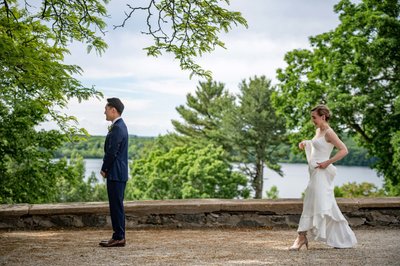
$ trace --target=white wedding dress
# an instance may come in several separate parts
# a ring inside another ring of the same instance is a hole
[[[333,180],[336,174],[336,167],[331,164],[325,169],[315,168],[318,162],[322,162],[329,159],[334,146],[326,141],[324,136],[311,140],[307,140],[305,147],[309,169],[310,179],[305,194],[303,206],[303,211],[299,223],[298,232],[302,232],[307,231],[316,238],[314,240],[319,240],[324,242],[330,246],[338,248],[352,248],[357,242],[354,232],[350,228],[345,218],[341,212],[336,202],[334,195],[334,187]]]

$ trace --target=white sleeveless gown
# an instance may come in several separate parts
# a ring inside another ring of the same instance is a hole
[[[298,232],[302,232],[307,231],[316,238],[315,240],[323,241],[330,246],[338,248],[352,248],[357,242],[354,232],[350,228],[345,218],[341,212],[336,202],[334,195],[334,187],[333,180],[336,174],[336,167],[331,164],[325,169],[315,168],[318,162],[322,162],[328,160],[333,149],[334,145],[326,141],[324,136],[311,140],[307,140],[305,148],[309,169],[310,179],[305,192],[303,207],[303,211],[299,223]]]

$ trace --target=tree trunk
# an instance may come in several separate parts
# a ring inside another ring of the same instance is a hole
[[[255,197],[256,199],[260,199],[262,198],[263,180],[263,174],[264,164],[262,160],[257,159],[256,168],[256,174],[254,182],[255,188]]]

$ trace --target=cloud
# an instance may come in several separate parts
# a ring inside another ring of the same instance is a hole
[[[272,80],[276,80],[276,70],[285,66],[285,63],[282,59],[287,51],[306,46],[307,42],[288,42],[283,44],[277,43],[271,40],[264,38],[258,34],[248,34],[245,39],[233,39],[229,40],[228,49],[221,51],[217,51],[211,55],[208,55],[206,60],[200,62],[204,67],[212,71],[214,79],[227,83],[229,88],[234,91],[237,90],[237,84],[241,82],[241,80],[246,79],[255,75],[263,75]]]

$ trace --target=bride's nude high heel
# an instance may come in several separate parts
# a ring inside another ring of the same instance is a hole
[[[299,236],[296,239],[294,243],[289,249],[291,251],[299,251],[301,247],[305,244],[305,245],[308,251],[308,240],[306,236],[306,232],[299,232]],[[300,236],[303,236],[302,240],[300,240]]]

